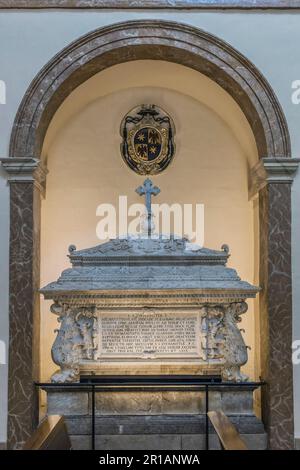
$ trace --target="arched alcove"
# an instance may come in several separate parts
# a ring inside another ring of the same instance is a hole
[[[157,103],[168,111],[175,122],[176,134],[176,156],[170,166],[163,173],[152,178],[161,188],[161,194],[156,200],[160,202],[187,204],[204,204],[205,218],[205,246],[218,249],[226,242],[230,247],[231,254],[229,265],[237,269],[241,277],[258,285],[258,220],[257,201],[248,201],[248,169],[256,163],[258,158],[253,134],[245,117],[233,99],[213,81],[189,68],[169,62],[157,61],[154,76],[152,61],[133,61],[111,67],[89,79],[70,94],[55,114],[46,134],[42,154],[48,169],[46,198],[42,203],[41,234],[41,284],[45,285],[59,276],[62,270],[68,268],[67,248],[71,242],[81,248],[98,244],[99,240],[96,235],[97,216],[96,209],[100,203],[112,203],[117,209],[119,195],[127,195],[129,204],[139,202],[135,189],[142,182],[142,177],[131,171],[124,163],[120,153],[121,138],[119,128],[123,116],[136,105],[143,103]],[[49,314],[49,302],[41,301],[41,379],[46,382],[57,367],[51,360],[50,350],[55,337],[54,331],[57,326],[56,316]],[[260,372],[257,355],[259,336],[258,308],[250,301],[249,310],[241,326],[246,330],[245,341],[251,348],[245,372],[254,380],[259,378]]]
[[[57,109],[73,90],[97,73],[117,64],[139,60],[162,60],[186,66],[207,76],[229,94],[240,108],[251,127],[259,158],[268,158],[273,165],[283,158],[287,160],[291,157],[289,135],[282,110],[270,86],[252,63],[230,46],[216,37],[188,25],[169,22],[149,20],[123,23],[99,29],[77,40],[61,51],[41,70],[28,89],[18,111],[12,131],[9,161],[5,161],[6,169],[15,176],[11,178],[10,278],[10,341],[8,438],[12,447],[17,446],[30,433],[36,408],[32,380],[38,378],[39,334],[40,323],[39,310],[40,203],[38,190],[44,188],[45,172],[41,161],[43,144],[48,127]],[[293,446],[293,403],[292,370],[290,351],[292,326],[290,242],[290,179],[273,179],[266,181],[259,186],[259,230],[260,250],[259,269],[262,292],[260,296],[261,352],[262,376],[268,382],[263,399],[263,413],[269,436],[269,445],[273,448],[289,448]],[[25,366],[22,370],[19,363],[20,348]],[[15,410],[15,401],[19,402],[19,409]],[[23,178],[20,182],[20,168]]]

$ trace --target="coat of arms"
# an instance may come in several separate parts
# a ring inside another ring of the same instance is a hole
[[[167,167],[173,158],[175,149],[174,140],[174,125],[170,116],[160,108],[154,105],[141,105],[130,111],[124,118],[121,125],[121,133],[123,140],[121,147],[121,151],[123,158],[130,168],[137,173],[142,175],[159,173]]]

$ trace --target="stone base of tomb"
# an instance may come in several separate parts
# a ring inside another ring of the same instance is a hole
[[[205,393],[197,391],[171,391],[103,391],[95,393],[95,412],[96,448],[104,450],[123,449],[137,449],[152,450],[156,449],[193,450],[200,450],[205,448]],[[253,393],[257,386],[251,385],[244,387],[224,388],[215,386],[214,390],[209,392],[209,410],[222,410],[236,426],[238,430],[250,449],[266,449],[267,441],[263,425],[260,419],[256,417],[253,408]],[[91,392],[80,389],[74,386],[70,390],[58,385],[43,387],[47,394],[48,415],[60,414],[65,416],[72,443],[74,449],[91,449],[91,409],[92,397]],[[218,438],[210,428],[210,449],[219,449]]]

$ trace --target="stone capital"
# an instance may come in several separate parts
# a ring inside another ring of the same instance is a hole
[[[19,157],[15,158],[11,157],[9,158],[1,158],[0,161],[3,167],[8,175],[7,181],[17,183],[26,183],[31,182],[38,188],[44,198],[45,195],[46,185],[46,176],[48,171],[42,161],[36,158],[30,157]]]
[[[282,157],[284,158],[271,158],[267,157],[262,159],[250,170],[249,185],[249,199],[253,198],[256,194],[268,184],[273,183],[277,183],[292,184],[294,178],[296,174],[299,165],[300,159]]]

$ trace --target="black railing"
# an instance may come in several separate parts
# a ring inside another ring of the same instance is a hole
[[[222,388],[230,388],[234,393],[234,389],[246,388],[255,389],[264,385],[266,382],[224,382],[217,376],[212,377],[186,376],[168,376],[163,376],[86,376],[82,376],[80,383],[43,383],[35,382],[36,386],[43,389],[55,388],[72,389],[76,388],[76,391],[83,392],[91,392],[91,449],[95,451],[95,426],[96,422],[95,403],[95,393],[108,392],[135,392],[170,391],[183,392],[194,391],[205,392],[205,449],[209,451],[209,421],[208,417],[209,405],[209,392],[215,390]]]

